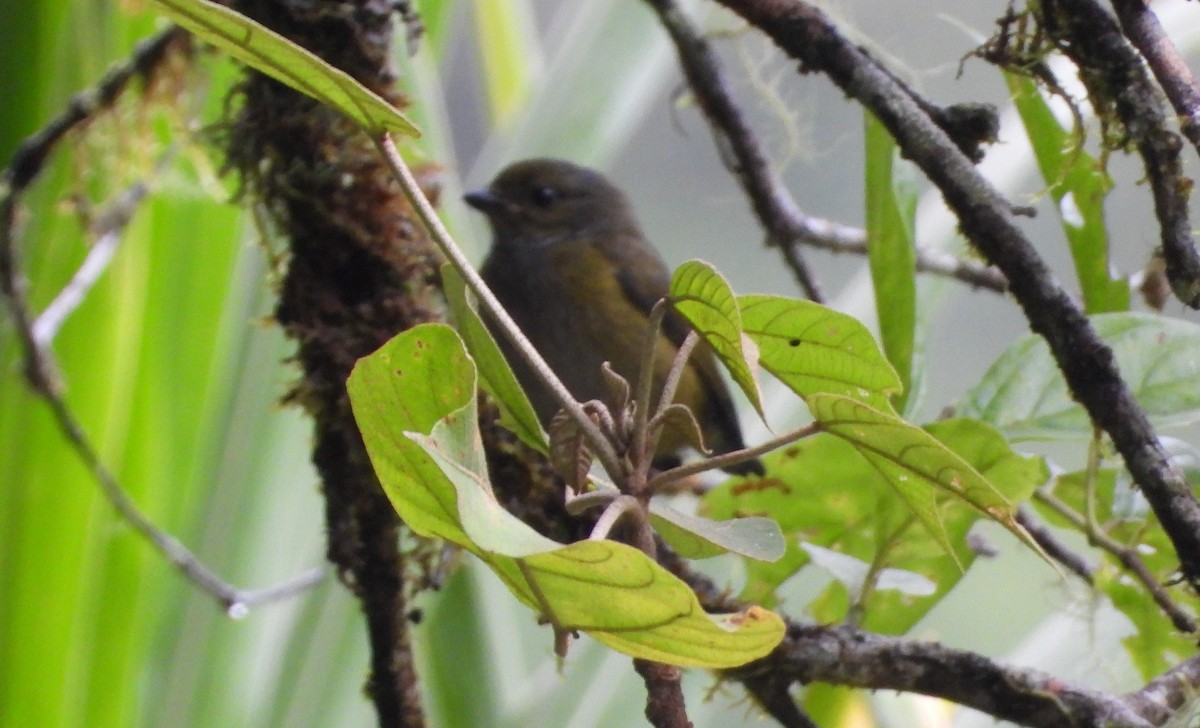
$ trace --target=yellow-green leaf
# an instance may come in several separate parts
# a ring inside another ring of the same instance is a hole
[[[727,368],[736,384],[740,387],[756,410],[763,415],[761,395],[755,374],[757,367],[757,352],[754,343],[743,334],[738,302],[726,280],[708,263],[696,259],[684,263],[674,271],[670,286],[671,299],[675,307],[693,326]]]
[[[794,391],[804,397],[818,393],[839,394],[869,402],[878,408],[890,409],[888,396],[902,391],[900,378],[884,356],[875,340],[863,324],[852,317],[812,302],[767,295],[747,295],[738,298],[743,329],[757,343],[760,364]]]
[[[514,433],[526,444],[543,453],[548,453],[546,437],[531,403],[517,380],[490,331],[483,322],[461,276],[447,263],[441,269],[444,291],[456,326],[471,356],[478,365],[481,386],[495,400],[501,411],[500,424]]]
[[[260,24],[226,7],[209,0],[150,0],[151,4],[180,25],[241,62],[319,101],[343,112],[369,133],[395,132],[420,137],[420,132],[399,110],[344,72],[330,65],[309,51]]]
[[[899,375],[904,387],[904,393],[897,393],[894,403],[902,413],[911,394],[917,346],[917,294],[913,227],[917,200],[915,185],[905,183],[903,168],[896,165],[896,145],[889,132],[869,111],[864,111],[866,222],[868,258],[875,295],[880,334],[888,359]]]
[[[813,395],[808,398],[809,407],[824,431],[848,441],[877,469],[907,502],[915,515],[949,554],[955,555],[946,538],[944,525],[938,512],[937,498],[938,492],[953,495],[1003,526],[1040,554],[1041,550],[1015,521],[1015,507],[975,468],[928,432],[907,422],[893,414],[876,409],[858,400],[836,395]]]
[[[585,541],[564,546],[545,538],[503,508],[492,493],[478,430],[475,402],[475,369],[456,331],[443,325],[426,324],[404,332],[356,365],[347,386],[366,448],[386,493],[402,518],[418,533],[446,538],[475,553],[495,571],[514,595],[561,631],[581,630],[627,654],[684,666],[727,668],[764,656],[783,638],[783,623],[776,615],[756,607],[732,621],[707,615],[689,587],[637,549],[612,541]]]

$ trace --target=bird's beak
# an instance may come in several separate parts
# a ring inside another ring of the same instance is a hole
[[[500,212],[506,208],[506,204],[486,188],[482,189],[473,191],[464,195],[463,199],[469,205],[488,215]]]

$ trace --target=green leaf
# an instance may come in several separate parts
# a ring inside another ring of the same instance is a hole
[[[885,127],[868,111],[864,111],[865,130],[866,208],[866,223],[868,258],[875,296],[877,317],[884,351],[899,377],[904,392],[895,394],[895,407],[902,412],[912,388],[917,316],[916,262],[913,229],[917,198],[913,185],[904,183],[894,166],[897,146]]]
[[[543,453],[547,453],[547,441],[535,411],[489,330],[480,318],[473,297],[467,289],[464,281],[451,265],[445,263],[441,269],[443,288],[455,325],[479,371],[481,386],[496,402],[500,409],[500,424],[514,433],[527,445]]]
[[[734,478],[705,494],[700,511],[713,519],[750,514],[769,516],[778,522],[788,544],[784,557],[775,563],[745,561],[747,580],[741,598],[768,605],[774,604],[776,588],[811,561],[801,542],[834,551],[880,569],[893,568],[918,574],[936,585],[934,594],[919,598],[896,590],[872,591],[866,598],[864,627],[884,633],[900,635],[917,624],[964,575],[957,562],[969,567],[976,556],[967,543],[966,534],[984,515],[954,498],[937,491],[937,512],[957,559],[947,557],[943,545],[919,524],[907,505],[883,474],[849,442],[822,432],[764,457],[772,477],[750,483]],[[980,422],[952,419],[929,426],[931,433],[1015,501],[1045,481],[1047,469],[1042,459],[1014,454],[996,431]],[[851,599],[846,587],[833,583],[808,608],[815,619],[838,621],[846,618]]]
[[[1143,679],[1149,680],[1175,665],[1185,656],[1195,653],[1195,640],[1176,628],[1143,586],[1113,564],[1108,564],[1096,575],[1095,586],[1109,597],[1116,608],[1130,620],[1136,631],[1121,641]],[[1160,548],[1162,554],[1173,554],[1169,540],[1156,528],[1155,535],[1140,541],[1146,550]],[[1166,579],[1173,570],[1173,565],[1168,566],[1162,562],[1171,560],[1159,558],[1146,564],[1152,571]],[[1170,595],[1178,604],[1187,603],[1190,597],[1178,588]]]
[[[752,514],[769,517],[778,524],[785,538],[785,554],[773,563],[746,561],[747,582],[739,598],[769,606],[775,603],[774,590],[810,561],[799,545],[801,539],[869,559],[875,548],[865,525],[871,514],[889,510],[907,510],[877,473],[848,443],[827,434],[818,434],[766,455],[764,460],[772,477],[747,483],[743,478],[732,478],[704,495],[699,512],[712,519],[725,519]]]
[[[1050,468],[1043,458],[1035,455],[1024,455],[1014,452],[1004,438],[995,428],[981,421],[961,417],[936,421],[923,428],[957,455],[968,462],[988,480],[992,487],[1011,503],[1021,503],[1027,501],[1038,487],[1046,483],[1050,477]]]
[[[1055,202],[1064,233],[1069,243],[1087,313],[1127,311],[1131,302],[1128,281],[1111,279],[1107,233],[1104,217],[1104,202],[1112,183],[1102,166],[1081,148],[1081,142],[1061,127],[1033,79],[1015,74],[1005,74],[1012,98],[1025,127],[1043,177]]]
[[[403,520],[419,534],[450,539],[476,554],[492,568],[516,597],[561,631],[581,630],[627,654],[683,666],[733,667],[765,655],[782,639],[784,626],[778,616],[756,607],[741,615],[710,616],[705,613],[690,588],[637,549],[611,541],[584,541],[565,546],[546,539],[501,507],[491,491],[476,421],[474,367],[454,329],[429,323],[404,332],[356,365],[347,385],[364,442],[383,487]]]
[[[759,361],[764,368],[801,396],[823,393],[843,395],[869,402],[877,408],[890,409],[888,396],[901,391],[902,385],[896,372],[883,355],[871,334],[862,323],[852,317],[811,302],[766,295],[747,295],[738,298],[743,329],[758,346]]]
[[[769,518],[757,517],[734,518],[720,521],[682,513],[656,499],[650,503],[650,515],[656,531],[678,554],[686,558],[697,559],[709,558],[731,552],[756,560],[770,562],[776,561],[783,556],[786,545],[778,524]]]
[[[441,417],[467,406],[474,398],[474,368],[464,350],[454,345],[459,339],[452,329],[442,326],[421,326],[397,336],[374,353],[359,360],[346,383],[354,414],[379,480],[392,503],[408,526],[422,536],[441,538],[463,546],[471,543],[461,525],[454,489],[448,487],[439,467],[423,449],[404,435],[406,431],[431,432]]]
[[[393,132],[420,137],[420,132],[399,110],[344,72],[330,65],[312,53],[273,31],[231,9],[208,0],[150,0],[151,4],[180,25],[241,62],[347,115],[370,134]]]
[[[743,333],[741,316],[737,300],[725,279],[710,264],[694,259],[684,263],[673,272],[670,288],[671,299],[675,307],[695,328],[725,365],[734,380],[761,416],[763,412],[760,392],[755,374],[757,367],[757,353],[753,344]]]
[[[1092,316],[1092,323],[1099,336],[1113,349],[1121,374],[1156,426],[1182,425],[1200,420],[1200,344],[1200,326],[1186,321],[1139,313],[1115,313]],[[1090,438],[1093,429],[1085,410],[1071,398],[1065,382],[1043,339],[1030,335],[1019,340],[1007,349],[964,397],[959,409],[960,414],[985,420],[1014,440],[1039,439]]]
[[[938,509],[936,495],[938,491],[950,494],[975,508],[984,515],[999,523],[1036,551],[1041,551],[1015,520],[1015,507],[974,467],[927,432],[906,422],[893,414],[875,409],[859,401],[836,395],[812,395],[808,399],[810,409],[823,430],[848,441],[868,460],[909,505],[915,515],[947,553],[957,558],[949,542]]]

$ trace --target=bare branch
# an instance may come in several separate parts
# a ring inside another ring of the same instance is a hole
[[[709,121],[710,127],[720,150],[728,150],[732,158],[726,160],[727,165],[738,178],[768,236],[768,244],[786,248],[794,243],[804,216],[770,164],[766,152],[735,103],[716,58],[705,39],[697,33],[683,12],[673,0],[646,0],[658,14],[676,46],[684,73],[696,99]],[[813,301],[822,302],[824,297],[817,282],[798,250],[793,250],[786,257],[804,294]]]
[[[675,482],[699,473],[745,462],[778,449],[786,445],[814,434],[820,431],[819,423],[810,423],[778,436],[758,445],[710,457],[691,463],[679,466],[654,475],[647,484],[648,492],[655,493]]]
[[[1160,238],[1172,291],[1179,300],[1191,308],[1200,308],[1200,256],[1197,252],[1189,221],[1188,196],[1192,183],[1184,174],[1180,157],[1181,143],[1177,134],[1170,130],[1157,92],[1147,75],[1140,55],[1126,40],[1113,17],[1094,0],[1054,0],[1042,4],[1044,16],[1043,24],[1059,42],[1059,46],[1076,65],[1098,115],[1105,115],[1109,103],[1119,117],[1130,142],[1134,143],[1143,159],[1147,178],[1150,184],[1160,227]]]
[[[1166,34],[1157,17],[1146,0],[1113,0],[1113,5],[1124,33],[1145,59],[1173,107],[1180,120],[1182,131],[1200,153],[1200,87],[1186,62],[1179,54],[1177,49]]]
[[[1049,492],[1041,491],[1035,493],[1035,498],[1049,507],[1085,534],[1091,544],[1115,557],[1142,585],[1172,622],[1176,628],[1186,633],[1194,633],[1198,630],[1195,620],[1174,601],[1144,563],[1134,548],[1127,547],[1116,541],[1093,525],[1085,515],[1080,514]]]
[[[134,214],[149,191],[149,185],[140,179],[128,187],[91,225],[90,230],[94,238],[90,249],[84,260],[70,280],[33,323],[33,337],[40,347],[48,349],[63,323],[85,298],[87,293],[98,280],[106,269],[117,249],[124,230],[132,219]],[[160,162],[158,169],[163,169]]]
[[[1027,506],[1021,505],[1018,509],[1016,519],[1019,523],[1049,557],[1090,585],[1093,584],[1096,567],[1087,562],[1082,555],[1078,554],[1064,543],[1043,523],[1039,520]]]

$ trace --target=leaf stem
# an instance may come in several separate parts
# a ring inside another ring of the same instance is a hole
[[[657,444],[657,437],[653,438],[654,442],[647,442],[647,425],[650,415],[654,373],[654,363],[660,329],[669,305],[665,299],[661,299],[653,305],[649,315],[643,345],[643,357],[639,370],[635,403],[634,425],[632,443],[642,449],[636,464],[648,473],[648,468]],[[659,403],[666,395],[665,390]]]
[[[1090,544],[1112,555],[1140,582],[1163,612],[1169,617],[1176,628],[1191,635],[1197,631],[1197,625],[1194,619],[1175,603],[1167,592],[1151,572],[1134,549],[1120,543],[1088,521],[1087,517],[1078,513],[1067,504],[1047,490],[1036,491],[1034,497],[1071,523],[1086,535]]]
[[[758,445],[708,458],[671,469],[657,475],[650,480],[647,487],[652,494],[671,483],[701,472],[733,465],[753,459],[798,440],[814,435],[822,429],[820,423],[813,422],[766,441]]]

